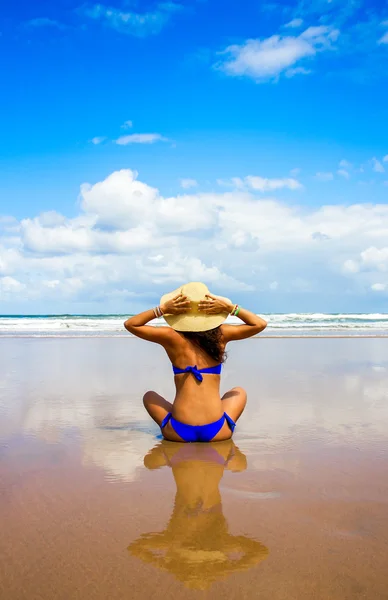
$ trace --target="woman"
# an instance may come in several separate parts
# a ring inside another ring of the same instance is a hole
[[[181,442],[205,442],[226,440],[232,437],[236,422],[244,410],[247,398],[245,390],[237,386],[220,397],[220,376],[222,364],[225,360],[225,348],[230,341],[245,339],[263,331],[268,323],[253,313],[234,304],[228,299],[210,294],[208,289],[203,283],[189,283],[162,298],[159,306],[127,319],[123,325],[129,332],[140,338],[161,344],[164,348],[173,366],[176,390],[175,400],[172,404],[154,391],[147,391],[143,399],[144,405],[149,414],[160,427],[165,440]],[[155,327],[145,325],[150,321],[162,315],[171,327]],[[223,324],[229,314],[239,317],[245,324],[237,326]]]

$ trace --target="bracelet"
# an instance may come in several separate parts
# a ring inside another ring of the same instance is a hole
[[[235,304],[232,309],[230,313],[231,316],[233,316],[235,312],[238,307],[238,306],[239,305]]]
[[[154,311],[155,318],[159,318],[163,316],[164,313],[163,312],[160,307],[161,306],[156,306],[158,307],[153,308],[153,313]]]
[[[238,316],[239,312],[240,312],[241,308],[238,304],[236,304],[233,309],[231,313],[230,312],[231,316]]]
[[[161,306],[155,306],[154,311],[154,315],[155,313],[156,317],[163,317],[163,312],[161,308],[159,307]]]

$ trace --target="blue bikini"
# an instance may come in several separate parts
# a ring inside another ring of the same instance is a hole
[[[168,413],[161,423],[161,430],[170,422],[173,429],[185,442],[210,442],[217,434],[221,429],[226,420],[233,434],[236,424],[226,413],[216,422],[198,426],[185,424],[178,421],[172,417],[172,413]],[[203,374],[221,374],[222,365],[220,364],[215,366],[197,370],[197,366],[189,366],[184,369],[179,369],[173,365],[173,370],[174,374],[192,373],[200,383],[203,379]]]

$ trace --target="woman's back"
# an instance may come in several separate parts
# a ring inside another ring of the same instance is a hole
[[[172,413],[175,418],[189,424],[199,425],[215,421],[221,417],[223,412],[220,394],[220,375],[204,373],[200,382],[191,371],[175,375],[176,394]],[[173,366],[183,370],[190,366],[195,366],[199,370],[220,365],[199,346],[179,332],[174,331],[169,344],[164,347]]]

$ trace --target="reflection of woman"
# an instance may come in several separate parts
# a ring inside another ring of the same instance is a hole
[[[164,532],[144,534],[130,545],[128,549],[132,555],[171,573],[190,588],[207,589],[212,583],[233,573],[249,569],[267,557],[269,551],[262,544],[245,536],[234,536],[228,532],[228,524],[223,514],[219,485],[225,469],[236,472],[246,469],[246,458],[230,439],[221,443],[204,445],[193,444],[181,446],[164,441],[157,445],[144,459],[145,466],[150,469],[156,469],[167,465],[172,468],[177,489],[173,511],[169,522]]]
[[[189,442],[204,442],[225,440],[231,437],[237,420],[243,412],[246,402],[246,393],[241,387],[235,387],[221,398],[219,390],[221,367],[225,359],[225,347],[231,341],[245,339],[261,332],[266,326],[266,322],[255,314],[232,303],[226,298],[211,295],[205,285],[200,283],[190,283],[175,291],[162,297],[160,306],[125,320],[125,328],[133,334],[143,339],[161,344],[172,362],[175,378],[176,394],[173,405],[154,391],[147,392],[144,397],[144,405],[150,415],[160,426],[164,437],[172,441]],[[171,327],[151,327],[146,324],[158,316],[163,316]],[[238,317],[245,323],[237,326],[222,324],[230,313]]]

